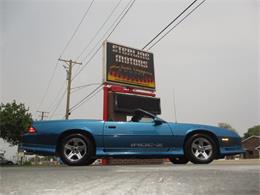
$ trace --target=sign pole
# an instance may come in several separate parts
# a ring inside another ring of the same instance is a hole
[[[109,115],[109,106],[108,104],[109,100],[108,102],[109,94],[109,87],[106,85],[104,85],[103,90],[103,120],[105,121],[103,122],[108,121]],[[109,160],[104,158],[103,158],[101,163],[103,164],[101,165],[108,165]]]
[[[108,121],[109,116],[108,109],[108,97],[109,99],[108,95],[109,89],[107,85],[104,85],[103,90],[104,95],[103,96],[103,119],[104,121]]]

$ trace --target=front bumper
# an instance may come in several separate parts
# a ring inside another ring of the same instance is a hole
[[[220,137],[219,139],[220,151],[219,151],[221,156],[230,155],[232,155],[241,154],[245,152],[243,148],[242,147],[241,142],[241,138],[239,137]],[[223,141],[223,138],[228,138],[228,141]]]
[[[243,146],[231,146],[227,147],[220,147],[220,154],[221,156],[232,155],[243,154],[245,152],[243,148],[241,147]]]

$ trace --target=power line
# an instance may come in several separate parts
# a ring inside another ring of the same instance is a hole
[[[92,1],[87,9],[84,14],[82,18],[73,33],[71,37],[63,49],[60,55],[60,57],[62,56],[68,47],[74,37],[78,31],[80,27],[87,15],[91,7],[95,0],[92,0]],[[42,98],[39,105],[37,110],[41,107],[46,97],[50,87],[50,85],[55,75],[55,73],[57,69],[59,63],[58,59],[54,68],[49,81],[48,80],[48,84],[43,96],[42,97]]]
[[[40,101],[40,103],[37,109],[38,111],[39,109],[42,105],[46,97],[50,87],[50,85],[53,79],[57,68],[59,63],[59,61],[57,61],[52,73],[50,79],[49,78],[48,84],[43,96],[42,97]]]
[[[64,88],[66,84],[66,81],[63,83],[62,87],[58,91],[57,95],[55,96],[54,100],[51,105],[51,103],[49,108],[50,111],[53,108],[56,103],[56,101],[61,93],[63,94],[64,93],[65,94],[66,93],[66,90],[65,90],[65,93],[64,92],[62,93],[62,91],[64,91]]]
[[[170,26],[180,17],[195,3],[198,1],[196,0],[195,0],[188,6],[175,18],[165,27],[152,39],[144,46],[142,50],[143,50],[150,44],[161,34]]]
[[[92,0],[90,4],[84,14],[81,20],[80,21],[80,22],[77,26],[68,42],[66,44],[64,48],[61,53],[60,57],[62,57],[62,56],[68,47],[71,42],[78,31],[81,25],[88,14],[91,7],[95,0]]]
[[[71,112],[77,109],[88,100],[96,95],[102,88],[103,84],[101,84],[92,91],[85,97],[76,104],[73,106],[72,106],[70,110]]]
[[[71,112],[73,110],[81,104],[89,97],[93,94],[98,90],[100,89],[100,87],[104,84],[101,84],[93,90],[86,96],[81,100],[73,106],[71,108]]]
[[[130,0],[126,7],[124,9],[120,14],[112,25],[111,27],[115,24],[114,28],[112,30],[106,38],[105,40],[106,40],[111,36],[114,31],[124,18],[130,9],[133,5],[136,0],[130,1],[132,0]],[[102,42],[97,49],[92,55],[89,59],[82,67],[74,76],[72,79],[72,80],[76,78],[83,70],[92,60],[96,55],[98,52],[102,47]],[[96,48],[97,47],[99,43],[96,44],[96,45],[90,53],[89,51],[89,55],[93,50],[94,52],[94,48]],[[108,30],[101,39],[103,41],[104,41],[103,39],[106,34],[109,30]],[[89,56],[87,55],[84,59],[83,61]],[[120,18],[119,20],[117,19]]]
[[[175,25],[161,37],[153,44],[146,50],[148,51],[152,48],[158,43],[167,35],[180,24],[190,15],[206,1],[207,0],[204,0],[200,3],[194,8],[183,18]]]
[[[132,0],[130,0],[126,7],[124,9],[116,19],[112,26],[110,27],[114,26],[114,27],[105,40],[107,40],[112,34],[117,27],[126,15],[130,9],[133,5],[136,0],[130,1]],[[83,104],[87,101],[89,100],[97,94],[102,88],[99,88],[103,85],[102,84],[96,88],[84,98],[70,109],[71,112],[77,109]],[[102,43],[97,49],[95,52],[90,58],[83,66],[78,73],[74,76],[72,80],[78,76],[83,70],[86,66],[95,56],[101,48],[102,47]],[[109,30],[104,34],[104,35],[101,40],[103,40],[104,36],[106,35]],[[98,44],[96,44],[95,49],[97,45],[98,47]],[[114,25],[115,23],[115,27]]]
[[[99,28],[95,34],[85,47],[80,54],[76,59],[78,60],[89,47],[91,44],[95,39],[100,32],[104,27],[109,20],[112,16],[117,8],[118,8],[122,1],[123,0],[119,0],[119,1],[112,10],[101,26]]]
[[[121,16],[125,11],[125,10],[129,11],[131,5],[131,8],[135,0],[131,3],[132,0],[130,0],[123,10],[119,15],[114,22],[108,29],[103,36],[95,46],[88,54],[92,53],[94,50],[98,45],[101,40],[102,42],[105,36],[109,31],[116,23]],[[102,47],[102,43],[95,52],[90,58],[84,65],[84,67],[91,62],[91,61],[96,55]],[[81,71],[82,72],[81,68],[72,79],[73,81],[74,79],[74,78],[79,75]],[[110,38],[109,37],[115,29],[116,28],[114,28],[107,38],[106,39]],[[123,16],[121,20],[120,20],[116,26],[120,23],[124,16]],[[59,106],[60,104],[60,100],[57,105]],[[65,85],[64,83],[61,89],[63,89],[64,84]],[[55,107],[56,109],[57,111],[57,106]],[[62,96],[65,96],[65,92],[64,95]],[[57,95],[56,98],[54,99],[57,99]],[[129,9],[128,7],[129,5]],[[59,91],[61,91],[60,89]]]
[[[200,6],[202,6],[200,5],[206,1],[207,0],[204,0],[193,9],[182,19],[162,37],[154,44],[148,49],[148,50],[152,48],[154,46],[164,37],[171,31],[176,27],[191,14]],[[101,89],[99,87],[94,90],[87,96],[84,98],[71,109],[71,111],[73,111],[78,108],[84,103],[88,100],[89,96],[91,99],[94,95],[92,96],[90,95],[98,93]],[[154,40],[163,32],[174,22],[185,12],[198,0],[195,0],[180,14],[165,28],[161,31],[160,32],[160,33],[156,35],[156,37],[151,40],[144,48],[146,47]],[[81,72],[84,67],[89,63],[92,58],[90,58],[90,60],[85,64],[84,65],[81,70],[77,75]],[[100,46],[94,54],[94,57],[97,52],[101,48]],[[109,37],[112,33],[116,27],[115,25],[115,27],[108,36]],[[130,6],[129,5],[128,10],[132,7]],[[126,11],[123,17],[124,17],[127,12]],[[133,1],[131,5],[133,5],[134,1]],[[120,22],[119,20],[119,22],[118,25]]]
[[[115,21],[106,32],[102,38],[101,41],[103,41],[103,39],[110,29],[114,26],[114,27],[105,40],[107,40],[112,34],[117,27],[118,26],[129,11],[130,9],[133,5],[136,0],[130,0],[129,2],[123,10],[116,19]],[[72,80],[78,76],[83,70],[91,61],[96,55],[98,52],[102,47],[102,42],[99,47],[97,49],[89,59],[83,66],[76,75],[72,78]],[[80,104],[83,104],[87,97],[88,97],[92,94],[96,92],[95,91],[93,92],[92,92],[77,104],[72,107],[71,110],[72,111],[76,109],[82,105]],[[54,113],[52,115],[54,114],[59,106],[61,101],[60,100],[54,110]],[[94,47],[90,53],[94,51],[94,49],[98,46],[98,42],[95,47]],[[61,98],[63,99],[64,95],[65,97],[65,92],[64,94]]]
[[[102,89],[101,87],[100,89],[96,91],[93,95],[89,96],[90,97],[85,100],[85,101],[81,103],[82,104],[72,110],[73,111],[74,111],[84,104],[89,101],[99,93]]]
[[[90,58],[82,67],[74,76],[72,79],[73,80],[82,72],[85,67],[89,64],[99,51],[102,47],[102,43],[95,52]]]
[[[90,86],[96,85],[100,85],[102,83],[92,83],[88,84],[76,87],[71,88],[71,90],[74,90],[71,92],[75,92]]]
[[[66,90],[64,90],[64,92],[58,102],[55,108],[54,107],[54,111],[53,111],[51,116],[49,117],[52,118],[53,117],[61,103],[66,93]]]
[[[73,79],[79,75],[83,70],[91,61],[102,47],[102,43],[103,41],[108,39],[112,34],[117,27],[123,19],[133,5],[135,1],[136,0],[130,0],[123,10],[118,16],[114,22],[108,29],[103,36],[95,46],[88,54],[92,53],[96,47],[100,44],[96,51],[94,53],[89,59],[82,67],[79,71],[73,78]],[[107,37],[105,38],[106,35],[113,26],[115,26],[114,27]],[[85,61],[88,56],[87,54],[86,57],[82,60]]]
[[[87,101],[89,100],[97,94],[102,88],[99,88],[103,85],[101,85],[96,88],[84,98],[79,102],[73,106],[70,110],[71,112],[77,109],[83,104]],[[182,19],[174,26],[168,31],[158,40],[150,47],[147,49],[149,50],[153,47],[162,39],[168,34],[175,28],[191,14],[202,4],[207,0],[205,0],[203,1],[193,9]],[[173,23],[197,1],[198,0],[195,0],[180,14],[169,24],[152,39],[149,43],[145,45],[144,49],[150,44],[158,37]],[[131,4],[127,9],[125,8],[123,11],[115,21],[120,17],[125,10],[127,11],[125,12],[123,15],[114,27],[105,40],[109,38],[119,24],[125,16],[132,6],[135,1],[135,0],[132,1],[132,2],[130,0],[128,6],[131,2]],[[73,79],[81,73],[86,66],[86,65],[90,63],[90,62],[95,56],[102,46],[102,44],[101,44],[90,58],[83,66],[80,70],[73,78]],[[90,53],[99,45],[97,43],[96,45]],[[108,30],[104,35],[103,37],[107,34]],[[115,23],[112,25],[113,26]]]

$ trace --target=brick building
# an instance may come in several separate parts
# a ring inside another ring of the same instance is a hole
[[[260,156],[260,136],[256,136],[254,135],[252,136],[251,136],[243,140],[242,141],[242,145],[245,151],[244,155],[242,156],[245,158],[259,158]]]

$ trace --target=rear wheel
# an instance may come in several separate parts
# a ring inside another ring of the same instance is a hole
[[[93,143],[92,142],[88,137],[84,136],[81,134],[72,134],[67,136],[62,140],[60,150],[60,155],[61,159],[65,164],[73,166],[79,166],[88,165],[92,164],[95,160],[93,157],[94,151]]]
[[[9,161],[8,160],[7,165],[13,165],[15,164],[11,161]]]
[[[172,157],[168,159],[174,164],[186,164],[190,161],[185,157]]]
[[[188,138],[188,139],[185,145],[185,150],[186,158],[187,158],[192,162],[196,164],[207,164],[213,161],[217,153],[217,147],[215,142],[214,141],[209,135],[205,134],[195,134]]]

